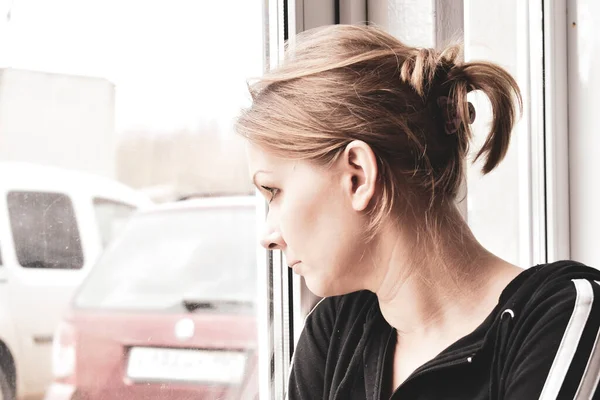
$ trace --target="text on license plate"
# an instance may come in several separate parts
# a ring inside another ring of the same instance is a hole
[[[237,351],[203,350],[175,349],[142,347],[134,347],[130,350],[127,368],[127,376],[134,381],[172,381],[220,384],[240,384],[244,377],[246,358],[246,353]]]

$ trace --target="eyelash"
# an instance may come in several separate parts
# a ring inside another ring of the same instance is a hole
[[[274,199],[277,194],[278,194],[279,190],[280,189],[273,188],[266,186],[261,186],[263,189],[271,194],[271,198],[269,199],[269,203],[271,203]]]

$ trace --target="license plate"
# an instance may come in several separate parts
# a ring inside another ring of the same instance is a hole
[[[245,370],[246,356],[243,352],[229,351],[173,349],[141,347],[135,347],[130,350],[127,369],[127,376],[134,381],[151,381],[163,382],[167,381],[218,384],[238,384],[242,382]]]

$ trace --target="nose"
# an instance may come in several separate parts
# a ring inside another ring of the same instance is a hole
[[[285,242],[280,232],[272,230],[264,233],[262,239],[261,237],[260,243],[265,249],[272,250],[282,250],[285,246]]]

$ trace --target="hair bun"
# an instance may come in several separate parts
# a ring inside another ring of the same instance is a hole
[[[449,72],[456,67],[456,62],[460,55],[461,51],[460,46],[451,46],[440,52],[434,49],[428,48],[415,49],[412,55],[406,58],[400,70],[400,76],[402,81],[408,84],[422,97],[426,97],[434,86],[438,84],[442,85],[446,82]]]

